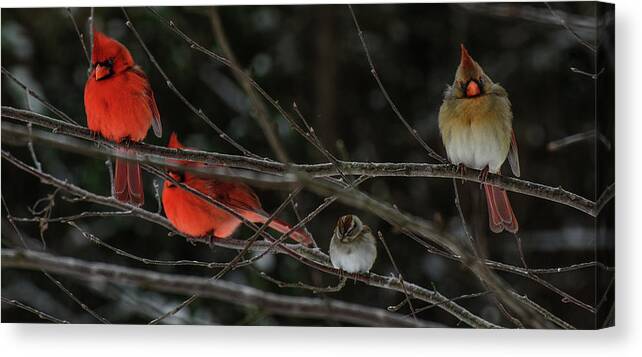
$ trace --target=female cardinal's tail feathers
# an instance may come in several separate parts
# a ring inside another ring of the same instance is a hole
[[[310,235],[306,233],[303,229],[297,229],[290,234],[289,237],[298,242],[308,246],[312,245],[313,241]],[[269,227],[283,234],[289,232],[292,227],[287,223],[278,219],[274,219],[270,222]],[[255,223],[265,223],[267,220],[269,215],[264,212],[253,212],[247,212],[251,214],[249,215],[243,214],[247,219]]]
[[[499,233],[505,230],[512,233],[517,233],[519,226],[511,205],[508,199],[506,191],[500,188],[485,184],[484,187],[486,196],[489,215],[489,225],[491,230],[495,233]]]
[[[118,159],[116,161],[114,177],[114,195],[118,200],[139,206],[142,206],[144,202],[144,194],[140,168],[137,162]],[[127,152],[127,149],[118,149],[122,151]]]

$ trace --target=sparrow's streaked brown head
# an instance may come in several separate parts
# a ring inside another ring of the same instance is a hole
[[[349,242],[359,237],[363,229],[363,224],[357,216],[353,215],[346,215],[339,218],[336,226],[335,233],[341,242]]]

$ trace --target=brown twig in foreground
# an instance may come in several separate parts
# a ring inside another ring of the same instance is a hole
[[[68,257],[62,257],[26,250],[2,249],[1,263],[3,268],[38,269],[44,268],[60,274],[68,275],[82,280],[101,282],[107,281],[119,284],[141,286],[150,289],[178,294],[190,294],[196,290],[200,296],[221,300],[238,305],[258,307],[276,314],[298,317],[329,319],[368,326],[405,327],[444,327],[441,325],[426,321],[410,319],[384,310],[328,299],[293,297],[274,294],[231,282],[191,276],[160,273],[96,262],[90,262]]]

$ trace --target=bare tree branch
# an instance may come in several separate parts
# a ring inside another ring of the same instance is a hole
[[[132,143],[130,148],[138,157],[129,159],[172,167],[168,159],[202,162],[219,165],[205,169],[184,167],[185,170],[195,170],[200,173],[215,172],[228,177],[248,179],[255,184],[277,186],[284,183],[288,188],[297,178],[292,175],[292,171],[302,171],[314,177],[338,176],[337,166],[345,175],[364,175],[374,177],[417,177],[454,178],[481,183],[478,170],[469,169],[464,173],[458,172],[457,166],[446,164],[346,162],[319,164],[288,164],[246,157],[193,150],[172,149],[141,143]],[[595,217],[599,214],[601,206],[590,200],[559,187],[554,187],[506,176],[497,175],[489,173],[485,182],[506,190],[531,196],[565,205]],[[2,117],[39,125],[53,130],[58,134],[63,134],[107,145],[114,145],[104,139],[93,137],[87,128],[68,124],[33,112],[2,106]],[[46,141],[52,145],[57,144],[61,148],[79,147],[68,142],[64,142],[59,139],[45,138],[34,130],[32,134],[34,141]],[[614,197],[614,188],[605,191],[602,198],[604,204]],[[101,152],[106,155],[123,158],[114,152],[105,152],[95,147],[94,152]],[[231,168],[244,169],[243,174],[230,172]],[[15,140],[19,135],[18,129],[11,129]],[[92,150],[83,146],[81,153]],[[29,134],[24,132],[22,137],[26,138]],[[3,132],[6,125],[3,121]]]
[[[327,255],[316,249],[310,249],[299,245],[279,244],[273,247],[273,243],[263,242],[256,242],[249,250],[260,252],[264,252],[269,250],[290,256],[300,262],[317,270],[337,276],[346,276],[351,279],[363,282],[370,286],[402,292],[404,288],[398,278],[382,276],[375,274],[346,274],[331,266]],[[162,226],[174,234],[184,236],[179,232],[177,232],[166,218],[157,214],[138,207],[119,201],[112,197],[101,196],[87,191],[68,182],[56,178],[46,173],[38,171],[14,157],[3,149],[1,157],[20,169],[40,179],[42,183],[57,187],[84,200],[131,212],[132,216],[138,217],[152,223]],[[479,317],[453,302],[448,301],[448,298],[435,291],[430,290],[408,282],[404,282],[406,290],[411,297],[431,303],[440,303],[440,308],[472,327],[483,328],[497,328],[498,326]],[[230,239],[212,241],[214,245],[232,249],[241,250],[247,245],[246,241]]]
[[[439,324],[420,320],[410,319],[384,310],[328,299],[285,296],[266,292],[231,282],[191,276],[159,273],[145,270],[121,267],[116,265],[85,261],[73,258],[56,256],[45,253],[26,250],[3,249],[1,253],[1,263],[3,268],[38,269],[45,269],[86,281],[101,282],[107,281],[113,283],[143,287],[148,289],[179,294],[190,294],[196,290],[200,296],[212,298],[243,306],[259,307],[275,314],[298,317],[327,319],[367,326],[404,327],[445,327]]]

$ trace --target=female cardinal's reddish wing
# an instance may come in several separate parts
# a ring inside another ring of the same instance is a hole
[[[517,145],[515,137],[514,131],[512,131],[511,136],[510,150],[508,154],[508,159],[511,169],[513,173],[516,177],[520,177],[521,172],[520,171],[520,167],[518,151]]]

